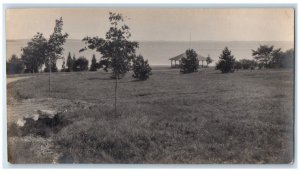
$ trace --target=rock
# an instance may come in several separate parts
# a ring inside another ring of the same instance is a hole
[[[38,119],[50,118],[52,118],[58,113],[56,111],[48,110],[37,110],[38,116],[39,114]]]
[[[23,119],[18,119],[17,124],[19,127],[23,127],[25,125],[26,121]]]
[[[48,110],[37,110],[37,114],[29,114],[25,115],[22,119],[18,119],[17,121],[17,125],[20,127],[22,127],[26,124],[27,120],[33,119],[32,120],[34,121],[46,119],[51,119],[55,117],[58,113],[56,111]]]

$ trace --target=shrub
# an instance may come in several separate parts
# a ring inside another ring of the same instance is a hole
[[[76,71],[84,71],[88,70],[88,60],[84,57],[78,57],[80,58],[76,59],[73,65],[73,70]]]
[[[239,62],[241,63],[243,69],[253,69],[258,65],[256,61],[254,60],[245,59],[241,59]]]
[[[23,62],[14,54],[10,57],[12,58],[7,62],[6,63],[6,70],[7,74],[16,74],[23,73],[24,71],[24,67],[25,67]]]
[[[234,67],[234,69],[239,70],[237,69],[242,69],[242,63],[240,61],[236,61]]]
[[[199,61],[197,57],[197,53],[192,49],[188,49],[187,51],[186,49],[186,58],[182,58],[181,60],[180,71],[182,73],[188,73],[197,72],[197,70],[199,66]]]
[[[133,60],[133,70],[134,74],[131,76],[133,77],[140,80],[147,80],[152,73],[151,72],[152,69],[151,68],[148,63],[148,60],[144,60],[143,56],[140,55],[136,57]]]
[[[217,70],[221,70],[222,72],[223,73],[234,72],[234,69],[235,59],[233,55],[231,55],[231,52],[226,46],[219,58],[220,59],[217,64],[216,67]]]

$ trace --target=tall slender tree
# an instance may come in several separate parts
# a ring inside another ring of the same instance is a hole
[[[91,62],[90,71],[97,71],[98,65],[97,63],[95,54],[93,54]]]
[[[73,67],[73,60],[71,56],[71,55],[70,51],[68,54],[67,61],[67,71],[70,72],[72,71]]]
[[[105,38],[93,37],[94,38],[88,37],[84,38],[83,40],[87,45],[90,49],[98,51],[102,54],[102,60],[106,62],[103,63],[104,67],[105,65],[104,69],[111,69],[113,73],[112,74],[112,78],[115,78],[115,115],[116,113],[116,103],[117,95],[118,79],[126,73],[130,68],[130,63],[135,54],[136,50],[138,47],[138,43],[130,40],[131,34],[129,28],[124,22],[124,18],[122,14],[109,12],[109,17],[110,27],[106,34]],[[87,49],[86,47],[83,49]]]
[[[50,36],[47,47],[47,57],[45,63],[45,71],[49,72],[49,66],[51,62],[51,71],[57,71],[57,67],[56,65],[57,59],[61,59],[62,58],[62,54],[64,50],[63,46],[66,41],[67,37],[68,37],[68,33],[62,33],[63,21],[62,17],[61,17],[55,21],[55,25],[53,33]],[[50,59],[50,63],[49,61]]]

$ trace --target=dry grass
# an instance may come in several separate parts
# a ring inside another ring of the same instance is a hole
[[[130,74],[120,80],[118,92],[118,117],[113,114],[114,81],[109,79],[109,74],[102,72],[70,73],[53,75],[52,92],[51,97],[58,100],[79,101],[91,104],[93,106],[83,106],[73,103],[77,108],[62,105],[67,111],[62,114],[70,123],[51,136],[56,151],[61,153],[60,162],[93,163],[292,163],[293,157],[293,70],[271,70],[243,71],[227,74],[220,74],[216,71],[211,69],[204,69],[197,73],[189,74],[181,74],[175,69],[155,69],[149,80],[141,82],[134,82]],[[38,75],[33,78],[17,81],[8,85],[8,95],[20,100],[29,98],[38,99],[48,97],[47,75]],[[22,156],[29,156],[35,161],[34,153],[22,153]]]

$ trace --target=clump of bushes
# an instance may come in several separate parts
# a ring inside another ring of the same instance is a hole
[[[151,68],[149,64],[148,65],[148,60],[144,60],[143,56],[139,55],[137,57],[133,58],[133,65],[132,69],[134,73],[132,76],[132,77],[137,79],[140,80],[147,80],[152,73],[151,72],[152,69]]]
[[[89,63],[87,59],[86,58],[82,56],[83,57],[80,57],[74,61],[73,67],[73,71],[87,71],[88,69],[88,63]]]
[[[235,62],[234,68],[238,70],[239,69],[247,69],[245,70],[250,69],[252,70],[258,66],[258,63],[254,60],[245,59],[241,59],[241,60]]]

